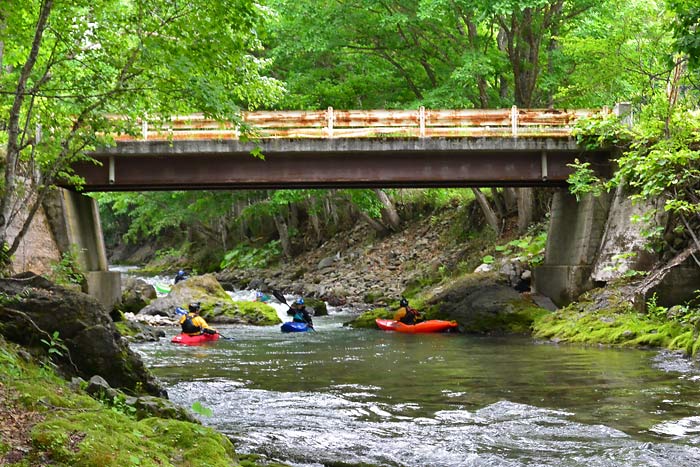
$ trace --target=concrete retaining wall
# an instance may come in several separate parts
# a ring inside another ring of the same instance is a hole
[[[50,275],[52,266],[60,261],[63,253],[74,251],[78,253],[78,259],[81,269],[86,272],[88,289],[88,293],[96,297],[107,310],[111,310],[116,302],[121,299],[121,282],[120,273],[109,271],[97,203],[93,199],[79,193],[64,189],[58,189],[45,198],[41,208],[37,212],[25,237],[13,259],[13,268],[15,272],[29,271],[42,275]],[[14,235],[20,228],[16,227]]]
[[[557,306],[566,305],[594,285],[591,276],[603,235],[610,206],[610,195],[604,195],[597,197],[590,195],[578,202],[574,196],[563,189],[554,194],[544,264],[536,268],[533,273],[535,291],[551,298]]]

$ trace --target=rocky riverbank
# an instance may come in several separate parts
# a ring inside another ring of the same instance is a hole
[[[497,237],[487,230],[465,238],[464,234],[471,226],[459,226],[463,221],[456,211],[447,210],[414,221],[396,233],[380,236],[364,223],[359,223],[348,232],[341,232],[319,247],[274,267],[254,270],[227,270],[216,275],[225,288],[248,288],[260,290],[278,289],[304,296],[315,297],[326,301],[333,306],[345,306],[364,311],[396,301],[402,296],[413,296],[425,288],[455,276],[472,272],[481,264],[484,256],[493,252],[493,243]],[[523,262],[509,262],[500,266],[504,273],[504,283],[514,285],[527,267]]]

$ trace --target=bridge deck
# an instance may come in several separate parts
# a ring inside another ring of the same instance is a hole
[[[173,118],[168,128],[144,128],[140,138],[122,135],[116,138],[116,147],[98,149],[91,155],[103,165],[83,163],[75,165],[76,172],[86,179],[85,191],[140,191],[144,190],[377,187],[550,186],[564,186],[572,168],[566,166],[576,159],[589,162],[604,175],[609,171],[609,153],[583,151],[570,136],[570,124],[584,112],[538,111],[519,111],[515,108],[504,111],[348,111],[244,113],[245,125],[255,125],[256,142],[241,139],[239,127],[206,120],[199,116]],[[258,150],[265,160],[250,155]]]

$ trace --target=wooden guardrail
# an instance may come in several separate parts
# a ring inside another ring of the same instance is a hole
[[[266,111],[246,112],[242,114],[246,135],[259,138],[349,138],[404,137],[428,138],[433,137],[500,137],[539,136],[566,137],[570,135],[572,125],[580,118],[591,115],[597,111],[590,110],[519,109],[514,105],[511,109],[486,109],[434,110],[422,108],[415,110],[336,110],[332,108],[322,111]],[[114,139],[119,141],[134,140],[186,140],[209,139],[238,139],[243,132],[233,123],[221,122],[205,118],[201,115],[175,116],[164,123],[141,120],[141,136],[119,135]]]

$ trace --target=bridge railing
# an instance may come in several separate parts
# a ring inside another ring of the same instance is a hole
[[[407,137],[425,138],[436,137],[520,137],[537,136],[568,137],[575,121],[598,112],[592,110],[521,109],[514,106],[510,109],[482,109],[436,110],[421,108],[414,110],[336,110],[331,108],[321,111],[267,111],[243,112],[244,129],[231,122],[222,122],[204,118],[201,114],[173,117],[164,123],[141,120],[141,136],[119,135],[114,138],[119,141],[134,140],[185,140],[208,139],[239,139],[244,132],[250,137],[267,138],[350,138]]]

